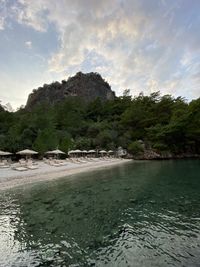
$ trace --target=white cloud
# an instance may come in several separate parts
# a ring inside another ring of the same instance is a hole
[[[30,41],[26,41],[25,44],[27,48],[31,49],[32,47],[32,42]]]
[[[197,80],[193,79],[194,71],[194,62],[197,56],[200,57],[198,50],[199,46],[200,34],[197,30],[198,20],[197,22],[193,16],[194,11],[192,6],[185,1],[179,0],[173,1],[121,0],[103,0],[99,1],[89,0],[61,0],[57,1],[51,0],[31,1],[33,0],[19,0],[12,7],[12,14],[17,21],[41,32],[47,31],[49,26],[54,24],[59,34],[60,42],[60,46],[57,52],[53,54],[49,60],[49,64],[48,68],[51,73],[68,74],[70,75],[79,70],[88,71],[99,71],[119,94],[126,88],[132,88],[134,94],[143,90],[146,94],[160,89],[164,93],[181,94],[181,91],[186,94],[186,87],[191,79],[192,81],[190,97],[197,97],[199,93],[197,89]],[[196,9],[200,8],[198,1],[194,0]],[[31,42],[27,41],[26,46],[31,48]],[[86,64],[89,56],[91,64]]]
[[[7,17],[6,13],[7,9],[6,11],[6,0],[0,0],[0,31],[3,30],[4,30],[5,26],[5,25],[6,15]]]
[[[4,30],[4,26],[5,20],[3,17],[0,17],[0,30]]]
[[[31,1],[27,0],[27,1],[22,0],[18,0],[15,5],[11,6],[11,11],[18,23],[25,24],[33,28],[38,31],[42,31],[40,32],[46,31],[48,24],[45,14],[46,9],[44,5],[43,6],[43,1]]]

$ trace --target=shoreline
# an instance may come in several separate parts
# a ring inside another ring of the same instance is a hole
[[[116,159],[109,161],[98,161],[90,162],[78,165],[77,164],[67,163],[63,166],[57,167],[48,166],[41,162],[39,167],[36,171],[32,170],[20,173],[16,173],[16,171],[10,170],[2,170],[5,172],[0,174],[0,192],[3,191],[22,186],[42,182],[49,181],[74,175],[92,171],[97,170],[105,169],[106,168],[123,164],[134,161],[130,159],[124,159],[122,160]]]

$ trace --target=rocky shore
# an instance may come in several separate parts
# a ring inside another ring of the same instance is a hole
[[[137,155],[132,155],[128,154],[127,157],[128,158],[139,160],[160,160],[177,159],[196,158],[200,158],[200,155],[198,154],[188,153],[174,154],[170,152],[159,152],[152,150],[146,150],[142,153]]]

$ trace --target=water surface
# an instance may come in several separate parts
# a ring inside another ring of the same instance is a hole
[[[200,160],[181,160],[179,161],[159,161],[132,163],[76,176],[70,179],[69,178],[37,184],[3,192],[0,196],[0,266],[11,266],[16,267],[31,266],[68,266],[72,267],[81,266],[169,266],[200,266]]]

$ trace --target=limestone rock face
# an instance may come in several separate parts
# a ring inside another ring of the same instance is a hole
[[[36,105],[44,102],[51,105],[55,103],[63,100],[68,97],[79,97],[88,102],[93,100],[99,97],[102,101],[111,100],[115,99],[115,93],[111,89],[110,85],[106,81],[102,79],[101,75],[97,73],[93,73],[93,72],[85,74],[79,71],[75,76],[71,77],[66,81],[64,79],[61,83],[59,82],[54,82],[48,85],[44,83],[43,87],[39,87],[38,89],[34,89],[32,93],[29,95],[26,106],[26,109],[32,109]]]

